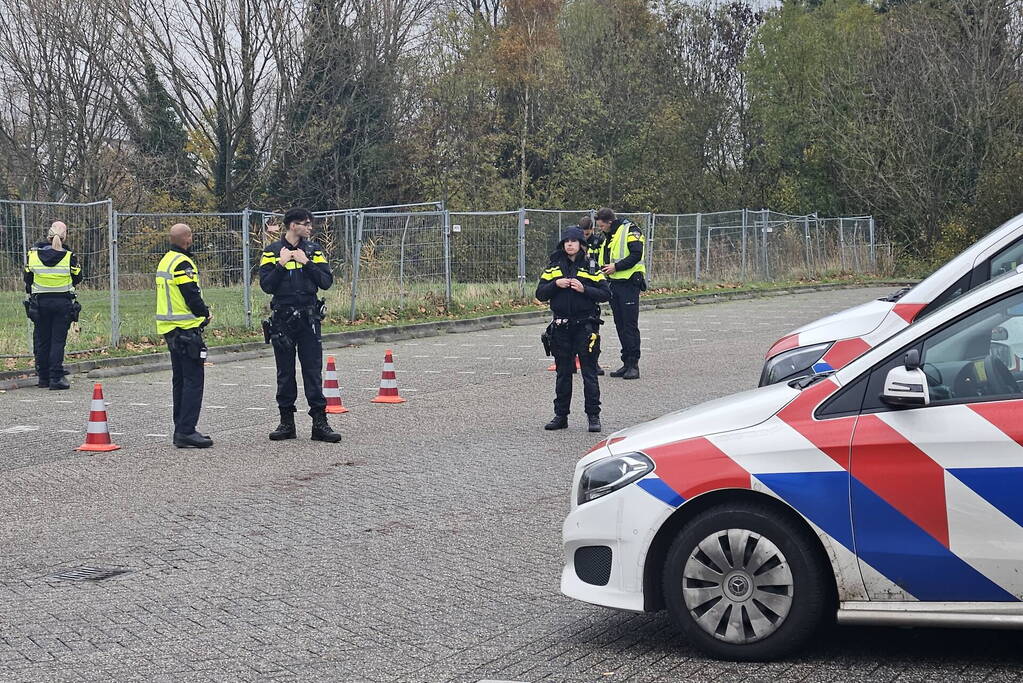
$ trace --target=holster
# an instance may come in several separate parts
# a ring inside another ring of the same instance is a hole
[[[26,298],[23,303],[26,311],[26,315],[31,322],[37,323],[40,317],[37,297],[33,295]]]
[[[261,323],[264,339],[264,344],[270,344],[273,331],[272,323],[270,318],[262,319]]]
[[[550,324],[540,336],[540,339],[544,349],[545,353],[548,357],[552,355],[551,336],[551,326],[553,323]]]
[[[174,347],[172,351],[178,353],[185,358],[192,360],[198,360],[207,358],[207,348],[203,340],[201,332],[197,329],[189,329],[187,330],[179,330],[174,334],[173,343]]]
[[[69,312],[69,320],[72,322],[78,322],[82,308],[82,307],[76,298],[72,298],[71,305]]]

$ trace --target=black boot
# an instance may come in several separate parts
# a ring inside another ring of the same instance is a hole
[[[618,369],[609,373],[611,377],[623,377],[627,370],[628,370],[628,366],[624,365]]]
[[[598,366],[596,374],[599,376],[603,376],[605,373],[604,369]]]
[[[602,432],[602,426],[600,420],[599,415],[588,415],[588,432]]]
[[[65,390],[70,389],[70,385],[65,377],[62,376],[59,380],[51,380],[49,384],[49,390]]]
[[[622,374],[622,378],[627,380],[634,379],[640,379],[640,374],[638,364],[633,364],[628,366],[624,373]]]
[[[324,408],[320,408],[311,412],[313,424],[311,434],[311,439],[331,443],[336,443],[340,441],[342,437],[339,433],[334,432],[329,425]]]
[[[556,415],[553,419],[544,426],[544,430],[558,430],[567,428],[568,424],[567,416],[561,415]]]
[[[206,448],[212,446],[213,442],[211,438],[196,431],[191,434],[185,435],[177,433],[173,434],[173,443],[175,447],[182,448]]]
[[[280,440],[293,439],[297,438],[294,413],[294,408],[286,409],[281,407],[280,412],[281,420],[280,424],[274,431],[269,434],[269,439],[275,441]]]

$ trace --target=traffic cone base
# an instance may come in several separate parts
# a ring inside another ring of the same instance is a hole
[[[101,384],[95,382],[87,429],[87,436],[84,444],[76,449],[76,451],[95,452],[106,452],[117,450],[121,447],[111,442]]]
[[[384,404],[395,404],[404,403],[406,400],[400,396],[398,392],[393,360],[392,351],[388,349],[385,353],[385,356],[378,395],[370,402]]]
[[[580,360],[576,355],[575,362],[575,366],[576,370],[581,370]],[[550,371],[556,371],[556,363],[552,363],[547,370]]]
[[[328,355],[323,384],[323,393],[327,404],[324,411],[329,414],[341,414],[349,412],[343,405],[341,398],[334,357]]]

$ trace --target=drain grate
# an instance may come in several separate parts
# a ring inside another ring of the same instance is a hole
[[[129,569],[108,568],[85,565],[61,570],[49,576],[48,578],[63,581],[99,581],[107,579],[123,574],[128,573]]]

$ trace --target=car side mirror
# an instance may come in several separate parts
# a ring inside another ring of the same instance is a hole
[[[921,368],[919,349],[911,349],[905,356],[904,365],[893,368],[887,374],[882,394],[880,398],[886,404],[893,407],[920,407],[928,405],[930,401],[926,376]]]

